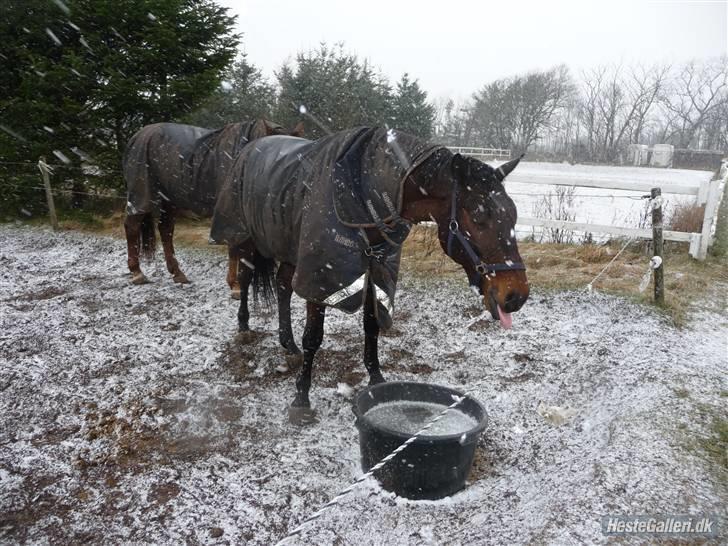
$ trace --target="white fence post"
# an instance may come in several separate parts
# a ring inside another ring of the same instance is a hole
[[[698,260],[704,260],[707,256],[708,249],[711,243],[713,222],[716,218],[718,207],[720,203],[720,198],[721,180],[719,179],[710,182],[707,194],[702,229],[696,254],[693,254],[691,244],[691,255]]]

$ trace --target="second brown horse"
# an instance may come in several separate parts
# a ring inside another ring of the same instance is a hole
[[[142,284],[148,281],[140,267],[140,252],[148,257],[153,255],[156,243],[154,216],[158,214],[158,227],[167,268],[176,283],[188,283],[188,278],[182,271],[174,253],[173,238],[176,214],[181,211],[189,211],[199,216],[209,217],[212,213],[218,191],[231,168],[235,158],[246,145],[259,138],[272,135],[284,135],[303,136],[303,127],[301,123],[289,132],[273,122],[261,119],[255,121],[230,124],[218,130],[214,130],[174,123],[159,123],[145,126],[130,139],[123,158],[123,172],[127,188],[127,202],[125,224],[129,267],[132,283]],[[238,296],[237,274],[239,259],[237,248],[230,247],[229,252],[228,282],[234,298]]]

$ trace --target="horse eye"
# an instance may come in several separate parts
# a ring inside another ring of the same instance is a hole
[[[479,204],[472,213],[471,215],[473,219],[476,223],[482,224],[486,223],[489,217],[488,212],[483,204]]]

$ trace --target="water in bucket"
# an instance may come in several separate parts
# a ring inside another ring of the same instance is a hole
[[[443,411],[447,406],[435,403],[415,401],[394,401],[380,404],[373,407],[365,414],[366,419],[375,426],[383,427],[406,434],[414,434]],[[457,409],[451,409],[438,421],[431,426],[424,434],[428,436],[444,436],[464,433],[477,426],[477,420]]]

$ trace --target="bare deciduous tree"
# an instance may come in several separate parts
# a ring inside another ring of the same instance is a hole
[[[490,82],[474,95],[472,105],[460,106],[450,105],[447,131],[458,145],[487,146],[509,148],[517,153],[528,148],[559,158],[612,163],[622,160],[629,144],[672,143],[679,147],[728,150],[728,57],[706,61],[694,61],[675,67],[664,65],[600,66],[580,73],[577,93],[566,68],[561,66],[545,72],[535,72]]]
[[[666,140],[671,140],[679,147],[699,146],[699,132],[715,113],[720,111],[728,100],[728,56],[715,60],[702,62],[692,61],[685,64],[679,71],[661,97],[661,102],[667,118],[665,134]]]
[[[557,111],[565,106],[573,92],[574,88],[568,68],[562,65],[546,71],[531,72],[524,75],[495,81],[483,87],[474,97],[474,105],[470,115],[471,129],[470,133],[482,142],[488,142],[492,146],[512,149],[516,153],[524,151],[552,126],[556,118]]]

